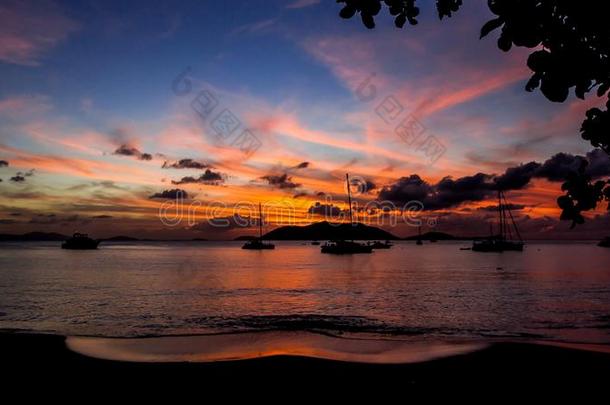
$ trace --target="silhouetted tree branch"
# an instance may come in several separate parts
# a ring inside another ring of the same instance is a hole
[[[488,7],[496,17],[483,25],[480,34],[481,39],[496,29],[502,29],[496,45],[507,53],[513,46],[537,49],[528,56],[527,66],[534,72],[524,88],[529,92],[538,88],[552,102],[565,102],[572,87],[577,98],[584,99],[587,94],[594,90],[599,97],[606,95],[610,89],[610,25],[605,2],[592,0],[488,0]],[[572,221],[572,227],[584,222],[582,211],[592,210],[603,200],[610,201],[610,181],[599,181],[592,183],[582,168],[561,186],[566,194],[557,200],[562,212],[561,219]],[[398,28],[403,28],[406,22],[415,26],[420,11],[415,0],[336,0],[344,5],[339,14],[343,18],[350,18],[359,13],[364,26],[372,30],[375,26],[375,19],[385,4],[391,16],[395,16],[394,23]],[[605,110],[594,108],[588,110],[580,131],[581,137],[610,155],[610,99]],[[439,18],[450,17],[462,6],[462,0],[436,0],[436,6]]]

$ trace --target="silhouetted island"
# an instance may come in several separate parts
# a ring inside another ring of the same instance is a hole
[[[408,236],[403,239],[405,240],[415,240],[419,239],[424,240],[457,240],[464,239],[442,232],[431,231],[422,234],[421,236],[417,235]],[[466,238],[469,239],[471,238]]]
[[[284,226],[271,231],[264,235],[264,240],[367,240],[396,240],[400,238],[388,232],[378,228],[359,223],[349,224],[350,223],[335,224],[325,221],[304,226]]]
[[[104,241],[111,241],[109,242],[118,241],[139,241],[139,239],[132,237],[121,235],[120,236],[116,236],[108,238],[102,239]]]
[[[256,237],[255,236],[247,235],[241,235],[243,236],[239,236],[233,239],[235,241],[247,241],[256,239]]]
[[[29,232],[21,235],[15,234],[0,234],[0,241],[62,241],[66,240],[70,237],[68,236],[56,233],[36,232]]]

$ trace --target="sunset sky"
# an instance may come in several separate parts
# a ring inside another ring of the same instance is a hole
[[[368,30],[356,19],[339,19],[340,6],[333,1],[295,0],[149,2],[151,1],[2,1],[0,9],[0,233],[20,233],[32,231],[87,232],[101,238],[120,234],[154,238],[228,238],[255,231],[238,227],[234,215],[256,218],[255,206],[264,203],[269,229],[284,223],[306,224],[324,219],[323,213],[338,221],[346,203],[344,182],[346,171],[353,177],[355,198],[359,206],[375,207],[376,201],[391,201],[398,209],[413,200],[421,200],[425,210],[420,214],[425,227],[461,235],[486,234],[496,201],[491,185],[504,180],[521,227],[529,238],[596,238],[606,233],[610,220],[603,206],[582,226],[570,231],[568,222],[560,222],[555,200],[561,193],[561,168],[570,165],[575,155],[590,156],[600,174],[607,174],[610,164],[577,133],[586,110],[603,102],[593,96],[584,101],[571,97],[563,104],[550,103],[540,92],[523,91],[530,72],[525,63],[528,52],[520,48],[504,53],[496,48],[496,34],[479,41],[480,27],[491,17],[485,1],[467,1],[456,16],[439,22],[431,1],[422,1],[420,24],[398,30],[384,10],[374,30]],[[184,191],[184,219],[177,224],[159,220],[160,207],[175,202],[176,190]],[[413,235],[417,230],[401,221],[394,227],[382,225],[399,236]],[[377,209],[359,213],[359,220],[373,224],[382,219]]]

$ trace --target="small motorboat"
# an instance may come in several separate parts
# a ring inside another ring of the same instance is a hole
[[[597,244],[597,246],[602,247],[610,248],[610,237],[606,237]]]
[[[63,242],[61,246],[62,249],[83,250],[92,250],[97,248],[101,240],[96,240],[89,238],[87,234],[74,233],[72,237]]]
[[[258,239],[253,239],[246,242],[242,247],[242,249],[253,250],[266,250],[275,249],[275,245],[270,243],[266,243],[262,241],[263,240],[256,238]]]
[[[318,246],[321,244],[319,241],[313,241],[312,240],[311,245]]]
[[[499,238],[491,238],[483,240],[474,242],[471,250],[479,252],[492,252],[515,251],[523,251],[524,243],[520,241],[512,241],[506,240]]]
[[[368,245],[372,247],[374,249],[389,249],[394,245],[387,240],[383,243],[379,241],[369,242]]]
[[[369,253],[373,253],[373,247],[367,244],[360,243],[352,241],[339,240],[337,241],[330,241],[321,246],[321,253],[334,254],[350,254]]]

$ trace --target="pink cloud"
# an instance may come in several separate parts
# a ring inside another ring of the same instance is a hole
[[[33,116],[47,112],[53,108],[52,104],[49,98],[46,96],[38,94],[34,94],[30,95],[25,95],[11,96],[0,100],[0,115],[4,115],[12,117],[21,116],[30,118]]]
[[[14,64],[30,66],[37,66],[44,55],[51,49],[55,47],[72,33],[78,29],[78,23],[65,16],[57,5],[50,1],[22,1],[10,0],[3,2],[0,6],[0,61]]]
[[[309,7],[320,3],[320,0],[296,0],[296,1],[286,6],[286,8],[291,9],[297,9]]]

